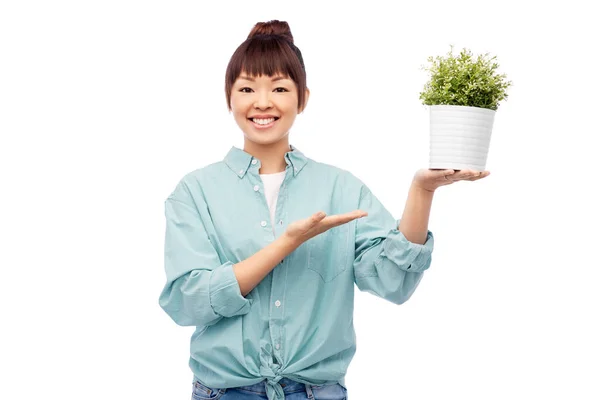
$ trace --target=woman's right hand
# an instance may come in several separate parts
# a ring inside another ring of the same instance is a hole
[[[300,244],[319,234],[323,233],[331,228],[347,223],[355,219],[364,217],[368,215],[367,212],[360,210],[356,210],[348,213],[328,216],[324,213],[319,212],[307,218],[290,223],[287,228],[285,234],[293,241]]]

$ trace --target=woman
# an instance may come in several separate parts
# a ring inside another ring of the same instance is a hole
[[[248,38],[233,54],[226,71],[226,96],[228,107],[244,134],[244,150],[232,147],[222,160],[186,174],[165,201],[166,228],[165,249],[166,283],[158,303],[178,325],[197,327],[191,339],[190,367],[193,372],[193,399],[289,399],[347,399],[344,377],[356,349],[353,322],[354,286],[399,305],[410,298],[431,263],[433,237],[427,226],[433,194],[436,188],[462,179],[475,180],[488,175],[471,171],[419,170],[414,177],[402,220],[395,220],[364,183],[348,171],[310,159],[289,143],[288,133],[297,115],[305,109],[310,93],[306,85],[306,73],[300,50],[295,45],[287,22],[275,21],[256,24]]]

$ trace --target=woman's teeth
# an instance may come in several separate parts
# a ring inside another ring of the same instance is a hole
[[[264,119],[256,118],[251,118],[250,120],[252,121],[255,128],[255,129],[264,130],[268,129],[274,126],[275,122],[279,119],[275,118]]]
[[[252,119],[252,121],[260,125],[266,125],[276,120],[273,118],[269,118],[271,119]]]

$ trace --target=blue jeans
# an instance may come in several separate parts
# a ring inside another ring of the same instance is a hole
[[[283,378],[278,382],[283,388],[286,400],[347,400],[347,389],[338,383],[325,385],[309,385],[291,380],[287,378]],[[212,388],[205,385],[196,379],[193,384],[193,389],[192,400],[213,400],[217,399],[226,400],[266,400],[266,380],[253,385],[230,388]]]

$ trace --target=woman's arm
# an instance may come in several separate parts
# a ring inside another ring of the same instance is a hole
[[[240,262],[233,265],[233,270],[239,284],[241,293],[244,297],[274,269],[283,259],[297,248],[301,243],[293,240],[284,234],[251,256]]]
[[[424,244],[427,237],[429,216],[434,192],[426,190],[415,184],[414,179],[409,190],[408,196],[403,214],[398,228],[409,241],[418,244]]]

